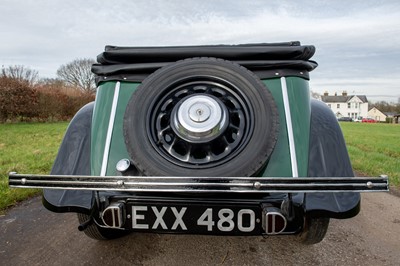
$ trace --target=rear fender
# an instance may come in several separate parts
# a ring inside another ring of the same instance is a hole
[[[91,124],[94,102],[86,105],[79,110],[70,123],[58,152],[58,154],[51,170],[52,175],[91,175],[90,162]],[[54,212],[72,212],[89,213],[94,205],[94,198],[93,191],[72,190],[60,190],[44,189],[43,194],[43,203],[46,208]]]
[[[335,116],[328,106],[324,103],[316,100],[311,100],[311,118],[310,139],[309,156],[308,177],[352,177],[354,174],[342,132]],[[357,215],[360,209],[360,193],[356,192],[340,192],[336,193],[309,193],[305,195],[304,205],[306,213],[317,216],[336,218],[349,218]]]

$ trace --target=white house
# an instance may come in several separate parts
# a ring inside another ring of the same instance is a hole
[[[343,92],[342,95],[337,95],[335,92],[335,95],[329,95],[326,91],[322,97],[321,95],[321,100],[327,104],[335,114],[337,118],[346,117],[350,117],[354,119],[360,117],[368,117],[368,101],[366,95],[348,95],[347,92]]]
[[[368,117],[369,117],[381,122],[385,122],[386,120],[387,115],[384,114],[376,108],[374,106],[372,109],[368,111]]]

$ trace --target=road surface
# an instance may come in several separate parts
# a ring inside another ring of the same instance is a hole
[[[295,242],[295,237],[224,237],[179,235],[133,234],[120,239],[109,241],[98,241],[90,239],[77,230],[78,221],[75,214],[55,214],[43,208],[39,198],[34,198],[8,211],[6,215],[0,216],[0,265],[7,265],[197,265],[356,265],[400,265],[400,198],[388,193],[364,193],[362,197],[362,210],[357,217],[345,220],[332,220],[326,238],[319,244],[312,246],[305,246]]]

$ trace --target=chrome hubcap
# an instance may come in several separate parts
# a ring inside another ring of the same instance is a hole
[[[184,99],[175,107],[172,122],[172,126],[175,132],[182,138],[191,142],[207,142],[219,136],[222,131],[226,128],[228,123],[227,118],[227,111],[225,106],[216,98],[205,95],[196,95]]]

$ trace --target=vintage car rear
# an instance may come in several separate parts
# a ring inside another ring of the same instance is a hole
[[[50,175],[29,175],[10,173],[10,185],[16,187],[44,187],[43,205],[53,212],[78,212],[79,228],[94,239],[110,239],[133,232],[179,233],[225,235],[266,235],[297,234],[304,243],[313,244],[321,241],[327,230],[330,218],[344,219],[356,216],[360,208],[360,192],[388,190],[387,177],[355,178],[341,131],[335,116],[324,103],[310,99],[309,84],[309,72],[317,68],[317,63],[310,60],[316,50],[312,45],[302,45],[298,41],[286,43],[165,47],[121,47],[109,46],[97,57],[98,63],[92,67],[98,86],[96,100],[82,108],[71,122],[67,131]]]

